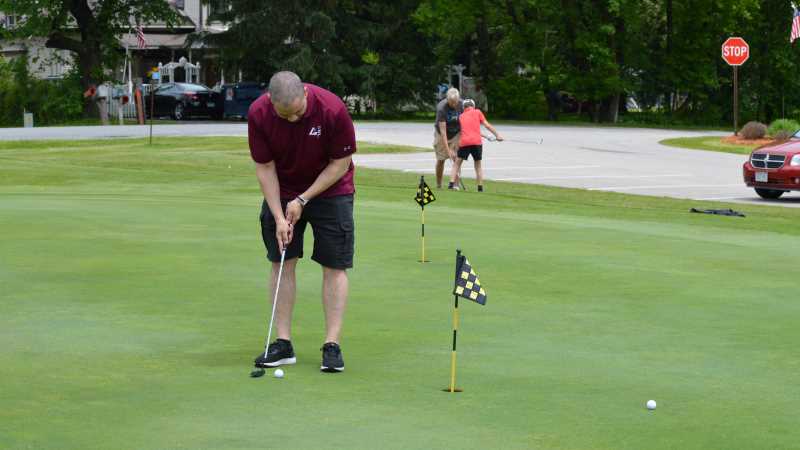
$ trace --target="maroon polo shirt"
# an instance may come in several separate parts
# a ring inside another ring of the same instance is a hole
[[[250,106],[248,114],[248,133],[251,156],[254,161],[261,164],[274,161],[280,186],[281,199],[292,199],[301,194],[309,188],[332,159],[341,159],[356,152],[354,125],[345,105],[335,94],[312,84],[305,84],[307,91],[307,110],[298,122],[290,122],[278,116],[272,105],[268,94],[262,95]],[[318,197],[330,197],[354,193],[354,166],[351,162],[346,174]]]

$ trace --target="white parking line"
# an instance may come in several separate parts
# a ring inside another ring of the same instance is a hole
[[[726,200],[742,199],[743,200],[748,200],[752,199],[746,196],[743,196],[739,195],[741,196],[737,196],[715,197],[708,197],[698,198],[695,200],[705,201]]]
[[[684,188],[708,188],[731,187],[742,187],[741,182],[736,184],[728,184],[706,185],[666,185],[622,186],[588,188],[588,190],[597,191],[608,191],[631,190],[654,189]]]
[[[488,171],[493,170],[566,170],[583,169],[600,168],[603,166],[591,165],[577,165],[573,166],[520,166],[504,167],[484,166],[484,170]]]
[[[544,166],[542,167],[497,167],[485,168],[486,173],[487,172],[503,170],[568,170],[581,169],[598,168],[602,166]],[[407,169],[401,169],[405,172],[415,172],[421,169],[409,168]],[[448,163],[447,168],[452,167]]]
[[[376,163],[402,163],[411,162],[409,163],[423,162],[428,163],[436,161],[435,157],[417,158],[395,159],[384,159],[379,155],[358,155],[356,154],[354,158],[358,164],[359,162]],[[508,157],[499,157],[491,159],[495,160],[518,160],[518,158]]]
[[[684,177],[688,178],[694,176],[690,174],[665,174],[663,175],[581,175],[571,176],[549,177],[522,177],[498,178],[495,180],[502,181],[512,181],[535,180],[553,180],[586,179],[614,179],[619,178],[624,179],[643,178],[647,179],[652,178],[661,178]]]

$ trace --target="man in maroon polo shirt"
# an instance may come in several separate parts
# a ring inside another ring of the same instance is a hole
[[[317,86],[303,83],[295,73],[285,71],[276,73],[270,80],[268,94],[262,96],[251,105],[248,114],[249,147],[264,198],[260,217],[263,239],[272,268],[271,293],[276,286],[281,250],[286,249],[283,277],[275,308],[276,341],[269,344],[266,354],[262,353],[254,360],[257,367],[273,367],[296,362],[291,340],[291,321],[296,291],[295,270],[298,259],[303,257],[303,238],[306,224],[310,223],[314,234],[314,250],[311,258],[322,266],[323,276],[322,298],[325,315],[326,329],[321,368],[325,372],[340,372],[345,370],[339,342],[348,292],[347,269],[352,267],[354,247],[353,198],[354,191],[352,155],[356,150],[354,126],[344,103],[334,94]]]

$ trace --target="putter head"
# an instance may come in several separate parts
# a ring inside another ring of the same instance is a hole
[[[250,377],[253,378],[257,378],[261,377],[265,374],[265,370],[262,368],[258,368],[252,371],[251,370]]]

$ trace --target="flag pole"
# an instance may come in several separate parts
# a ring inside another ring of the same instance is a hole
[[[421,208],[421,259],[420,263],[426,263],[425,256],[425,216],[424,212],[425,206],[424,208],[424,204]]]
[[[423,200],[420,201],[421,213],[421,256],[420,263],[430,262],[425,259],[425,216],[424,212],[425,208],[425,193],[424,188],[425,184],[424,180],[424,176],[420,176],[420,180],[418,190],[419,195],[422,195]]]
[[[455,388],[456,376],[456,365],[457,343],[458,319],[458,295],[454,295],[455,300],[453,314],[453,337],[452,342],[451,365],[450,381],[449,392],[451,393],[460,392],[461,390]],[[461,250],[457,249],[455,272],[454,286],[458,277],[458,276],[462,261]]]

